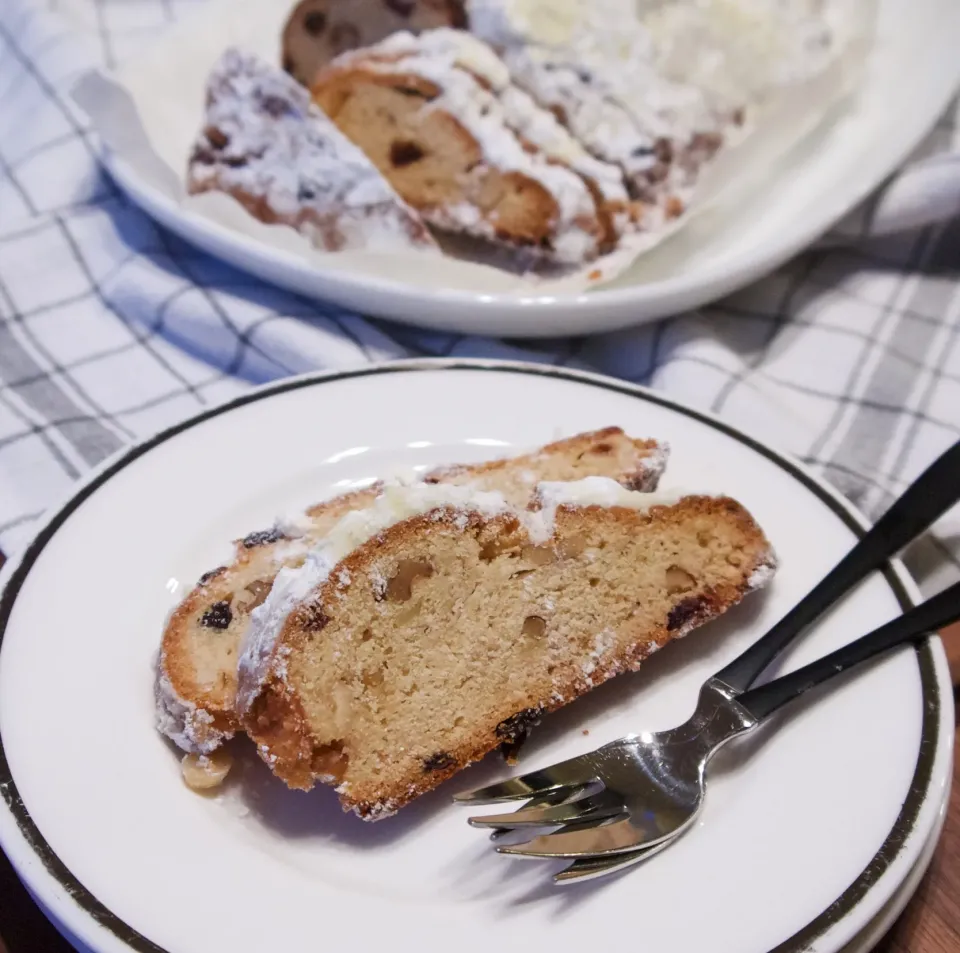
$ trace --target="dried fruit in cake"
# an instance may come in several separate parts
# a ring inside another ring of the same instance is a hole
[[[237,542],[231,563],[208,571],[174,610],[163,633],[156,687],[159,729],[186,752],[208,755],[239,728],[234,712],[238,648],[249,623],[251,612],[267,598],[279,569],[301,565],[307,553],[345,514],[371,505],[381,489],[377,486],[344,494],[310,508],[299,524],[253,531]],[[443,467],[425,476],[429,483],[473,484],[484,489],[494,489],[521,505],[527,501],[536,482],[572,480],[594,475],[608,476],[635,490],[654,490],[666,463],[667,447],[652,440],[631,439],[618,428],[609,428],[554,442],[533,453],[471,465]]]
[[[283,72],[233,48],[217,62],[208,80],[205,123],[191,154],[188,170],[189,192],[220,191],[230,194],[261,222],[290,225],[306,235],[319,248],[333,251],[351,248],[435,248],[435,242],[419,215],[403,201],[365,155],[312,103],[306,90]]]
[[[345,518],[310,554],[301,569],[283,572],[250,626],[239,661],[238,712],[267,765],[292,788],[310,789],[317,781],[336,785],[343,806],[372,821],[391,813],[498,746],[519,740],[545,713],[566,704],[620,672],[633,669],[657,649],[725,611],[772,576],[776,560],[761,530],[743,507],[727,497],[667,496],[629,492],[608,479],[596,477],[568,484],[540,484],[534,510],[519,511],[498,494],[457,486],[418,486],[386,490],[373,507]]]
[[[344,0],[302,0],[292,11],[283,31],[281,56],[284,69],[301,83],[309,86],[318,71],[342,52],[372,45],[398,31],[418,32],[441,27],[465,27],[465,14],[460,0]]]
[[[315,100],[345,134],[367,154],[396,189],[431,225],[449,232],[497,241],[511,248],[528,250],[540,258],[565,265],[590,261],[614,241],[607,205],[616,200],[626,209],[627,195],[620,169],[594,160],[561,128],[554,117],[511,83],[507,69],[488,46],[463,31],[440,29],[418,35],[399,32],[376,46],[341,56],[316,76],[311,90]]]

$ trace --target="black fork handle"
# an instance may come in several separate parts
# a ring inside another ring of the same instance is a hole
[[[715,678],[737,693],[745,692],[767,666],[795,640],[804,629],[871,572],[895,555],[960,500],[960,440],[946,451],[909,487],[847,555],[795,606],[758,641],[716,674]]]
[[[785,704],[810,689],[880,654],[900,645],[925,639],[934,631],[960,618],[960,581],[915,608],[862,637],[804,667],[744,693],[736,701],[760,721]]]

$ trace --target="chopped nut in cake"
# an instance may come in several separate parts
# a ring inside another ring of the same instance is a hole
[[[230,194],[260,221],[290,225],[309,237],[317,247],[332,251],[351,248],[436,248],[434,240],[419,215],[399,197],[367,157],[312,103],[306,90],[280,70],[266,65],[250,55],[231,49],[222,56],[208,79],[205,125],[189,161],[188,186],[191,193],[218,191]]]

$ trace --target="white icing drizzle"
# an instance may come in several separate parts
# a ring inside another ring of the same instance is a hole
[[[628,490],[611,478],[599,476],[591,476],[578,481],[568,482],[542,482],[538,484],[536,498],[540,507],[539,514],[541,524],[537,529],[537,535],[548,537],[553,534],[557,510],[563,506],[580,507],[590,506],[621,507],[643,512],[649,511],[652,507],[674,505],[687,496],[692,495],[691,491],[679,489],[648,492]]]
[[[190,166],[191,190],[213,189],[241,194],[264,204],[270,216],[307,234],[318,247],[334,250],[349,248],[436,248],[418,214],[404,203],[364,153],[349,141],[311,101],[307,91],[286,74],[237,49],[228,49],[211,71],[207,88],[206,127],[199,139]]]
[[[563,506],[617,506],[643,511],[659,505],[672,505],[688,494],[681,491],[650,493],[627,490],[609,477],[589,477],[579,481],[539,483],[536,496],[540,509],[520,510],[510,505],[501,493],[481,491],[470,485],[422,484],[385,486],[380,496],[368,508],[347,513],[309,553],[301,567],[281,569],[266,600],[253,611],[239,656],[237,708],[241,714],[250,708],[270,673],[284,676],[287,662],[277,644],[290,613],[332,574],[342,560],[360,546],[401,521],[433,512],[437,518],[453,509],[460,524],[465,528],[471,513],[490,519],[508,513],[520,522],[533,542],[544,543],[553,535],[557,510]],[[349,585],[349,573],[337,573],[339,585]]]
[[[595,202],[584,180],[572,168],[597,180],[598,186],[623,201],[626,197],[620,171],[589,156],[546,110],[538,106],[530,96],[511,84],[505,64],[481,41],[461,31],[438,29],[415,36],[406,32],[397,33],[375,46],[343,55],[334,62],[336,66],[355,64],[376,72],[414,74],[436,85],[442,92],[427,108],[450,112],[476,141],[487,164],[503,172],[517,172],[540,183],[554,200],[558,211],[551,225],[553,256],[558,261],[574,264],[594,258],[598,250],[598,228]],[[423,213],[434,225],[492,238],[496,227],[477,207],[466,201]],[[538,148],[525,148],[525,140]]]

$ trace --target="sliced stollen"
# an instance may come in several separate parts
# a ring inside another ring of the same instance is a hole
[[[760,528],[740,504],[726,497],[634,493],[605,478],[595,477],[571,483],[541,483],[531,510],[518,510],[500,494],[462,486],[416,486],[386,489],[374,506],[344,518],[310,554],[301,569],[281,571],[268,599],[254,612],[239,662],[238,710],[265,763],[291,788],[309,789],[318,781],[335,785],[344,807],[371,821],[386,816],[503,743],[517,741],[545,712],[558,708],[619,673],[636,667],[654,651],[725,611],[772,576],[776,559]]]
[[[209,755],[238,730],[235,708],[238,650],[250,619],[251,612],[266,599],[280,568],[301,566],[308,552],[345,514],[372,505],[382,489],[381,484],[326,500],[308,509],[301,520],[251,533],[237,542],[231,563],[207,571],[171,614],[164,630],[158,664],[156,691],[159,730],[185,751],[196,755]],[[666,464],[667,447],[656,441],[629,438],[621,429],[612,427],[559,440],[527,455],[469,465],[444,467],[427,474],[424,479],[431,483],[472,484],[482,489],[496,490],[519,506],[526,506],[537,482],[572,480],[594,475],[607,476],[634,490],[654,490]]]
[[[436,250],[435,242],[420,216],[404,202],[372,163],[311,101],[308,92],[288,75],[239,50],[229,48],[218,61],[208,79],[205,124],[191,154],[188,169],[188,191],[193,194],[216,190],[231,195],[259,221],[289,225],[304,234],[319,248],[331,251],[362,248],[379,249],[415,248]]]
[[[309,86],[318,71],[341,53],[372,45],[398,31],[418,32],[439,27],[462,28],[466,21],[462,3],[458,0],[349,0],[302,0],[291,12],[282,34],[282,61],[284,69],[305,86]]]
[[[642,225],[651,228],[683,213],[702,170],[743,122],[745,103],[732,95],[719,101],[707,90],[667,67],[673,37],[661,37],[639,18],[636,6],[625,7],[621,0],[570,0],[554,9],[515,0],[467,0],[471,30],[497,50],[508,67],[515,82],[556,115],[592,154],[623,169],[631,198],[649,206]],[[688,28],[681,46],[689,65],[699,57],[719,57],[717,49],[704,47]]]
[[[488,46],[465,32],[440,28],[420,34],[399,33],[370,48],[343,55],[315,77],[311,90],[315,100],[351,140],[361,147],[401,195],[437,229],[494,241],[529,251],[546,260],[569,265],[590,261],[615,241],[607,207],[616,204],[617,214],[629,214],[628,199],[620,170],[593,158],[558,124],[554,116],[511,83],[508,70]]]

